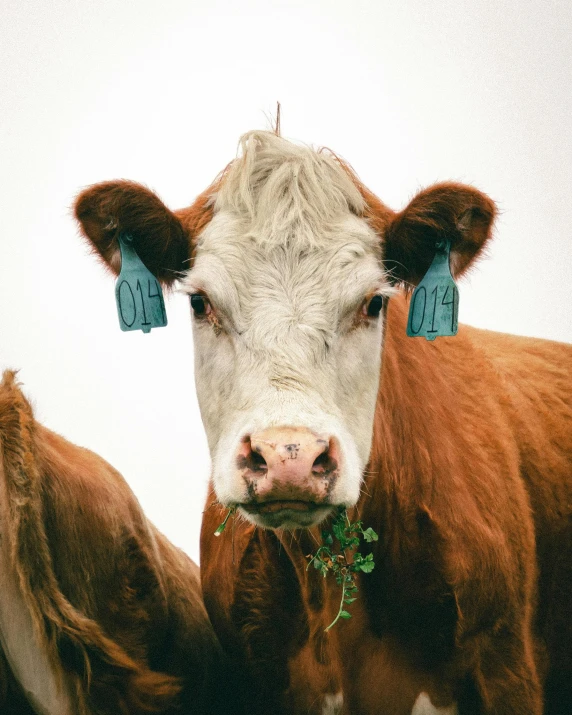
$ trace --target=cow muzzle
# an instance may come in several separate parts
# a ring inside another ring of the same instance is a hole
[[[321,522],[334,507],[329,498],[339,476],[340,450],[336,440],[326,435],[317,434],[304,427],[274,427],[243,437],[236,459],[236,468],[247,489],[248,499],[239,505],[257,524],[271,528],[285,528],[308,527]]]

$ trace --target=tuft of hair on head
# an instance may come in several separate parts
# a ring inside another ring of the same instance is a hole
[[[244,221],[245,229],[257,241],[270,244],[281,243],[285,235],[298,237],[305,245],[314,245],[322,233],[350,212],[360,216],[364,209],[364,201],[354,182],[332,157],[309,146],[289,141],[270,131],[251,131],[241,137],[239,156],[230,166],[215,200],[215,210],[227,209]]]

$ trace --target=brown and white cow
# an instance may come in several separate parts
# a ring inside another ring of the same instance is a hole
[[[418,283],[430,264],[438,241],[450,240],[452,274],[462,276],[490,238],[496,208],[487,196],[468,186],[445,182],[423,191],[396,214],[363,187],[347,166],[329,153],[293,144],[267,131],[244,136],[241,155],[190,208],[172,213],[150,190],[125,180],[95,185],[79,195],[75,210],[84,232],[105,262],[118,271],[118,233],[129,232],[145,265],[169,286],[177,277],[192,300],[197,392],[212,456],[212,492],[203,523],[201,551],[204,598],[216,632],[235,663],[251,713],[385,715],[462,714],[528,715],[572,713],[572,346],[461,327],[458,336],[430,343],[405,337],[408,298],[398,288]],[[339,607],[340,587],[308,567],[306,555],[317,550],[321,524],[341,505],[381,535],[372,548],[377,568],[361,578],[352,618],[324,632]],[[230,506],[239,516],[221,539],[212,535]]]
[[[13,373],[6,372],[0,390],[0,712],[7,715],[140,715],[150,713],[211,715],[221,712],[219,698],[228,680],[222,652],[206,615],[201,595],[198,567],[150,524],[121,475],[94,453],[74,445],[35,422],[30,406],[16,384]]]

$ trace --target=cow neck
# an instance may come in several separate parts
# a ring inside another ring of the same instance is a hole
[[[365,472],[364,485],[357,511],[365,527],[372,526],[382,537],[377,548],[399,542],[400,559],[406,542],[415,550],[421,528],[420,522],[446,517],[456,485],[455,473],[463,451],[453,448],[462,444],[461,427],[458,422],[458,379],[451,368],[470,348],[461,336],[441,339],[433,343],[406,336],[407,304],[403,295],[391,299],[388,312],[379,391],[377,399],[370,461]]]

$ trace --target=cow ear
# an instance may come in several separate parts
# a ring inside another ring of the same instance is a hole
[[[454,278],[462,275],[482,251],[490,237],[496,210],[494,202],[484,194],[471,187],[455,183],[442,183],[421,191],[404,210],[394,216],[389,223],[384,234],[384,261],[389,274],[396,283],[402,282],[411,285],[417,285],[427,271],[434,257],[437,243],[451,241],[450,261],[451,271]]]
[[[142,185],[122,180],[96,184],[79,193],[74,206],[74,212],[83,232],[103,261],[116,275],[121,269],[121,259],[118,240],[121,233],[129,234],[132,238],[138,255],[149,270],[165,285],[170,285],[188,268],[191,249],[190,238],[179,218],[164,205],[157,195]]]

